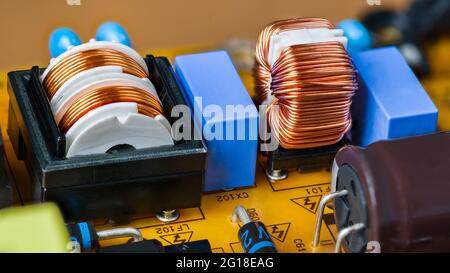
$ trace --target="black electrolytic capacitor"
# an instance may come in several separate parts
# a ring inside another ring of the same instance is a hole
[[[450,151],[450,131],[393,140],[376,142],[365,148],[353,146],[347,146],[338,152],[333,169],[334,176],[333,183],[334,193],[344,193],[334,199],[334,213],[338,232],[342,232],[357,224],[361,224],[366,227],[360,231],[350,233],[342,240],[345,251],[350,252],[362,252],[367,250],[368,246],[382,253],[399,253],[450,252],[450,163],[449,159]]]
[[[239,220],[243,224],[238,233],[239,239],[243,248],[246,253],[277,253],[275,246],[265,226],[262,222],[256,222],[251,220],[245,208],[241,206],[237,206],[234,210],[232,218],[233,222],[237,223]]]

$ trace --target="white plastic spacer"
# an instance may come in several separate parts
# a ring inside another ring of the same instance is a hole
[[[118,66],[104,66],[100,67],[96,67],[79,73],[66,81],[55,93],[50,102],[53,113],[56,111],[56,107],[62,99],[73,92],[86,84],[85,82],[91,78],[97,75],[109,73],[122,73],[123,71],[122,67]]]
[[[160,115],[153,119],[147,116],[140,114],[135,103],[113,103],[98,108],[88,113],[78,120],[69,130],[66,135],[66,143],[67,157],[71,157],[83,155],[100,154],[105,153],[112,148],[119,145],[129,145],[137,149],[156,147],[174,144],[170,131],[170,125],[166,118]]]
[[[160,101],[154,86],[148,78],[139,78],[135,76],[117,71],[117,67],[98,67],[83,72],[70,80],[60,88],[52,99],[50,104],[56,121],[58,124],[64,114],[71,105],[84,94],[94,89],[111,86],[127,86],[139,88],[151,94]]]

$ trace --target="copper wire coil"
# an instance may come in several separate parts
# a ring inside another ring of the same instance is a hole
[[[287,30],[314,28],[334,28],[330,22],[324,19],[314,18],[308,19],[291,19],[274,22],[263,30],[258,41],[256,52],[255,85],[258,103],[263,104],[270,96],[274,96],[266,111],[268,124],[273,134],[278,140],[281,146],[286,149],[298,149],[311,148],[334,144],[340,141],[351,127],[352,121],[350,113],[351,100],[357,87],[355,70],[351,59],[340,42],[327,42],[311,44],[295,45],[288,47],[282,51],[280,57],[270,66],[268,56],[271,36]]]
[[[51,69],[43,81],[43,85],[47,93],[48,98],[52,99],[55,94],[64,83],[72,77],[86,70],[102,66],[119,66],[123,68],[123,72],[142,78],[148,77],[148,73],[134,59],[123,53],[112,49],[101,48],[97,49],[87,50],[70,55],[62,60]]]
[[[133,102],[137,104],[139,113],[153,118],[159,115],[163,115],[163,109],[161,104],[156,97],[144,90],[135,87],[125,86],[112,86],[110,87],[104,87],[92,90],[83,95],[83,96],[70,106],[64,114],[58,125],[61,132],[65,133],[82,117],[89,112],[95,109],[108,104],[119,102]]]

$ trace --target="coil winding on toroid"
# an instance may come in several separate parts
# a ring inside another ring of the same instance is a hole
[[[259,38],[256,49],[255,80],[255,87],[258,103],[267,105],[266,113],[269,126],[273,135],[278,141],[281,147],[287,149],[301,149],[312,148],[335,144],[340,141],[351,127],[352,121],[350,111],[350,107],[354,93],[357,88],[356,75],[351,59],[346,50],[347,40],[343,35],[343,31],[336,29],[328,20],[316,18],[302,18],[277,21],[266,27],[262,32]]]
[[[149,71],[143,58],[133,48],[115,41],[101,41],[91,40],[90,42],[69,47],[67,51],[52,59],[50,64],[41,76],[41,81],[46,92],[55,121],[60,131],[66,135],[66,147],[67,157],[100,153],[104,153],[117,146],[127,145],[137,149],[155,147],[174,144],[171,135],[170,124],[164,116],[164,112],[162,104],[155,87],[149,79]]]

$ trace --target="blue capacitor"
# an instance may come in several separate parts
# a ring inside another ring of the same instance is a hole
[[[372,46],[373,41],[370,33],[364,25],[357,20],[349,19],[341,22],[336,26],[344,31],[344,35],[348,38],[348,45],[347,49],[350,54],[353,54],[362,51],[370,49]]]
[[[382,140],[389,140],[432,133],[437,130],[437,124],[438,110],[396,47],[387,47],[386,48],[374,49],[358,53],[352,57],[360,79],[360,84],[352,103],[352,115],[354,123],[352,135],[354,144],[364,146]]]
[[[202,128],[204,140],[208,149],[207,165],[205,173],[205,191],[211,191],[252,186],[255,180],[256,162],[258,142],[258,124],[259,116],[256,108],[238,74],[228,54],[224,51],[213,52],[175,57],[175,67],[186,98],[196,121],[202,124],[197,127]]]
[[[115,22],[107,22],[101,25],[100,25],[98,29],[97,28],[96,39],[98,41],[111,41],[120,43],[126,45],[130,47],[132,46],[131,41],[127,32],[122,26]]]
[[[49,43],[49,50],[52,57],[55,58],[67,51],[70,47],[80,45],[81,41],[77,34],[72,30],[68,28],[59,28],[55,30],[54,30],[50,36]]]

